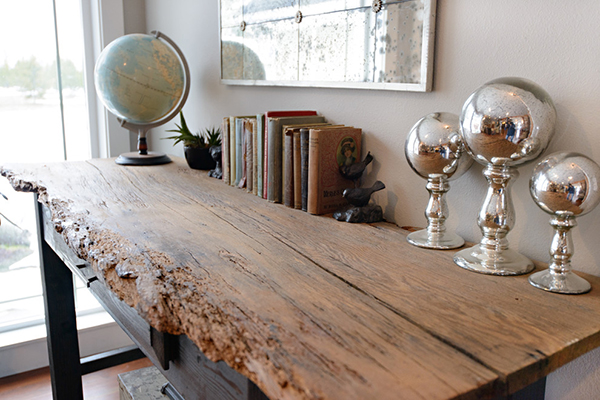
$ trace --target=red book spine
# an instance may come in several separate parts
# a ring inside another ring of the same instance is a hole
[[[317,111],[305,110],[302,110],[298,111],[270,111],[265,113],[265,117],[267,118],[272,117],[279,117],[300,116],[304,116],[317,115]]]

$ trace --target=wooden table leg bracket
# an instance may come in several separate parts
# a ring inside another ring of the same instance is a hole
[[[163,370],[169,370],[169,362],[175,360],[178,355],[178,336],[167,333],[160,332],[154,328],[150,326],[150,333],[151,345]]]

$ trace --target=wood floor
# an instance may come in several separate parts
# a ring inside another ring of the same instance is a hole
[[[40,369],[17,375],[0,379],[0,399],[5,400],[52,400],[49,368]],[[147,367],[153,364],[146,358],[142,358],[134,361],[88,374],[83,377],[83,386],[84,396],[86,400],[119,400],[119,387],[117,379],[117,375],[129,371]]]

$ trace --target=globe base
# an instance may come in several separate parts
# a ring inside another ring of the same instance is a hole
[[[148,152],[148,154],[140,154],[137,152],[122,153],[115,161],[118,165],[136,165],[140,166],[151,165],[155,165],[166,164],[172,162],[172,161],[168,156],[163,153],[152,152]]]

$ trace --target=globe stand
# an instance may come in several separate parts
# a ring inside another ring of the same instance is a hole
[[[118,165],[158,165],[170,163],[172,161],[165,153],[149,152],[146,137],[146,130],[142,129],[139,129],[138,134],[138,152],[130,152],[121,154],[115,161]]]
[[[127,121],[124,118],[116,117],[121,126],[133,132],[138,132],[138,151],[125,153],[121,154],[115,161],[118,165],[138,165],[142,166],[151,165],[157,165],[170,163],[171,159],[163,153],[149,152],[145,134],[151,129],[164,124],[172,119],[179,113],[186,101],[190,90],[190,72],[188,64],[185,57],[180,49],[169,37],[158,31],[152,31],[150,35],[134,34],[125,36],[154,36],[155,39],[162,39],[172,48],[181,62],[183,69],[183,74],[184,84],[182,94],[176,106],[166,115],[161,117],[157,120],[142,123]],[[113,48],[111,43],[101,54],[96,67],[96,72],[103,59]],[[105,107],[114,114],[119,115],[109,105],[111,103],[106,101],[102,95],[99,99],[104,103]],[[96,78],[95,83],[98,94],[103,92],[98,88],[103,85],[98,83],[98,78],[102,74],[95,73]]]

